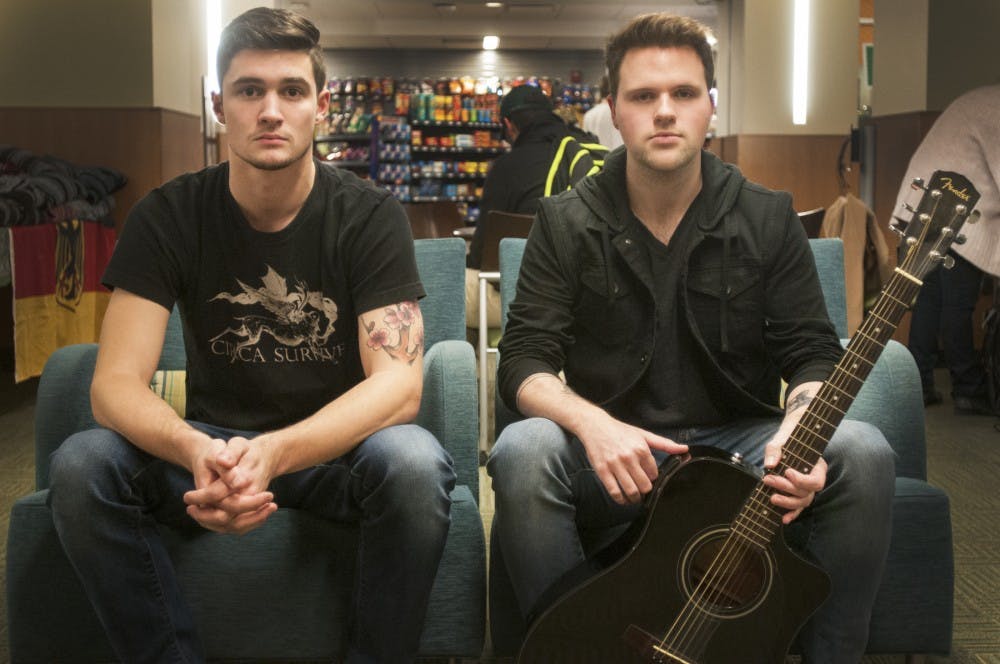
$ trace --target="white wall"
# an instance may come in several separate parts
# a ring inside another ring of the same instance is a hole
[[[808,113],[806,125],[792,124],[792,68],[794,0],[732,0],[732,16],[729,90],[719,90],[724,96],[727,91],[732,102],[728,134],[845,134],[856,121],[857,105],[857,64],[859,4],[845,0],[811,0]]]
[[[201,79],[206,70],[205,0],[152,0],[153,105],[199,116],[202,108]]]
[[[152,104],[152,34],[149,1],[88,0],[0,0],[0,106],[81,107],[146,107]]]

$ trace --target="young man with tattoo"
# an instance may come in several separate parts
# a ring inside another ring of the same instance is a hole
[[[113,292],[103,325],[91,393],[95,419],[104,427],[71,436],[53,457],[51,501],[57,531],[119,658],[125,662],[204,661],[201,644],[156,523],[241,534],[262,526],[279,507],[303,509],[329,520],[360,525],[360,551],[347,662],[407,662],[415,658],[427,603],[449,526],[449,493],[455,481],[450,459],[430,433],[410,423],[418,411],[422,386],[423,323],[417,301],[422,295],[407,218],[392,196],[345,172],[327,167],[312,159],[313,128],[327,113],[329,101],[318,31],[310,22],[287,11],[259,8],[238,17],[222,32],[217,60],[221,91],[213,97],[215,116],[226,126],[232,158],[226,163],[177,178],[149,194],[132,209],[104,280]],[[187,355],[187,418],[182,419],[147,387],[157,365],[171,308],[180,309]]]
[[[583,560],[591,545],[636,517],[665,457],[686,452],[688,445],[712,445],[765,468],[777,465],[786,438],[842,352],[827,315],[810,248],[789,196],[759,187],[702,148],[713,112],[713,62],[704,27],[691,20],[657,13],[636,18],[608,41],[609,104],[625,145],[607,158],[604,170],[562,195],[542,201],[524,253],[516,294],[501,345],[498,389],[507,404],[528,418],[504,429],[487,463],[497,497],[494,530],[522,612],[530,616],[547,587]],[[765,483],[776,490],[772,500],[833,581],[833,593],[800,634],[807,662],[857,663],[866,645],[868,622],[888,547],[893,471],[892,451],[877,429],[855,421],[844,421],[813,472],[768,475]],[[789,383],[785,409],[778,408],[781,378]]]

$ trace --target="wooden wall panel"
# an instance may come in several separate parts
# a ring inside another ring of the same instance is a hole
[[[898,243],[898,236],[888,228],[910,159],[938,115],[938,111],[921,111],[868,118],[867,122],[875,127],[875,154],[873,196],[873,207],[884,233],[891,252],[895,253]],[[892,337],[905,345],[909,335],[910,315],[907,311]]]
[[[837,160],[841,145],[847,139],[846,135],[739,135],[723,137],[720,158],[737,166],[747,178],[771,189],[787,191],[793,195],[795,210],[802,212],[830,205],[841,193],[837,172]],[[853,170],[845,175],[851,191],[857,193],[857,171]]]
[[[201,131],[201,117],[164,109],[161,113],[161,167],[160,174],[161,182],[165,182],[184,173],[199,170],[205,166],[204,148]]]
[[[923,138],[939,115],[938,111],[922,111],[917,112],[878,116],[868,119],[867,123],[874,126],[875,134],[875,162],[874,167],[873,208],[880,221],[885,219],[886,237],[891,247],[896,247],[898,238],[895,234],[886,229],[894,210],[895,202],[910,160]]]
[[[81,165],[106,166],[122,172],[128,179],[128,184],[115,194],[116,209],[113,215],[119,227],[133,204],[151,190],[180,173],[202,168],[200,118],[158,108],[0,108],[0,144],[10,144],[40,154],[49,154]]]

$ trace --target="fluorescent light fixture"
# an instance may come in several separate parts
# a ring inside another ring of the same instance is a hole
[[[497,50],[499,45],[499,37],[495,35],[487,35],[483,37],[482,48],[485,50]]]
[[[794,33],[792,91],[792,120],[795,125],[806,125],[808,90],[809,50],[810,12],[811,0],[795,0],[794,7]]]
[[[488,8],[502,8],[503,6],[503,2],[486,2],[485,5]]]
[[[207,0],[205,4],[206,14],[206,85],[209,91],[219,91],[221,82],[217,80],[216,58],[221,30],[221,7],[220,0]]]

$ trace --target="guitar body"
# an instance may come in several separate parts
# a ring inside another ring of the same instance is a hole
[[[710,596],[710,600],[689,602],[695,588],[705,588],[715,577],[705,573],[713,564],[718,568],[719,552],[735,514],[741,509],[760,477],[756,472],[715,449],[692,447],[689,455],[668,460],[650,496],[647,510],[617,542],[556,584],[555,591],[566,590],[531,624],[518,658],[519,664],[620,664],[646,662],[709,664],[782,662],[797,631],[828,595],[829,581],[825,573],[790,550],[779,532],[768,547],[746,547],[724,568],[735,570],[734,578]],[[588,580],[578,582],[583,573],[590,573]],[[669,632],[674,643],[663,641]]]

